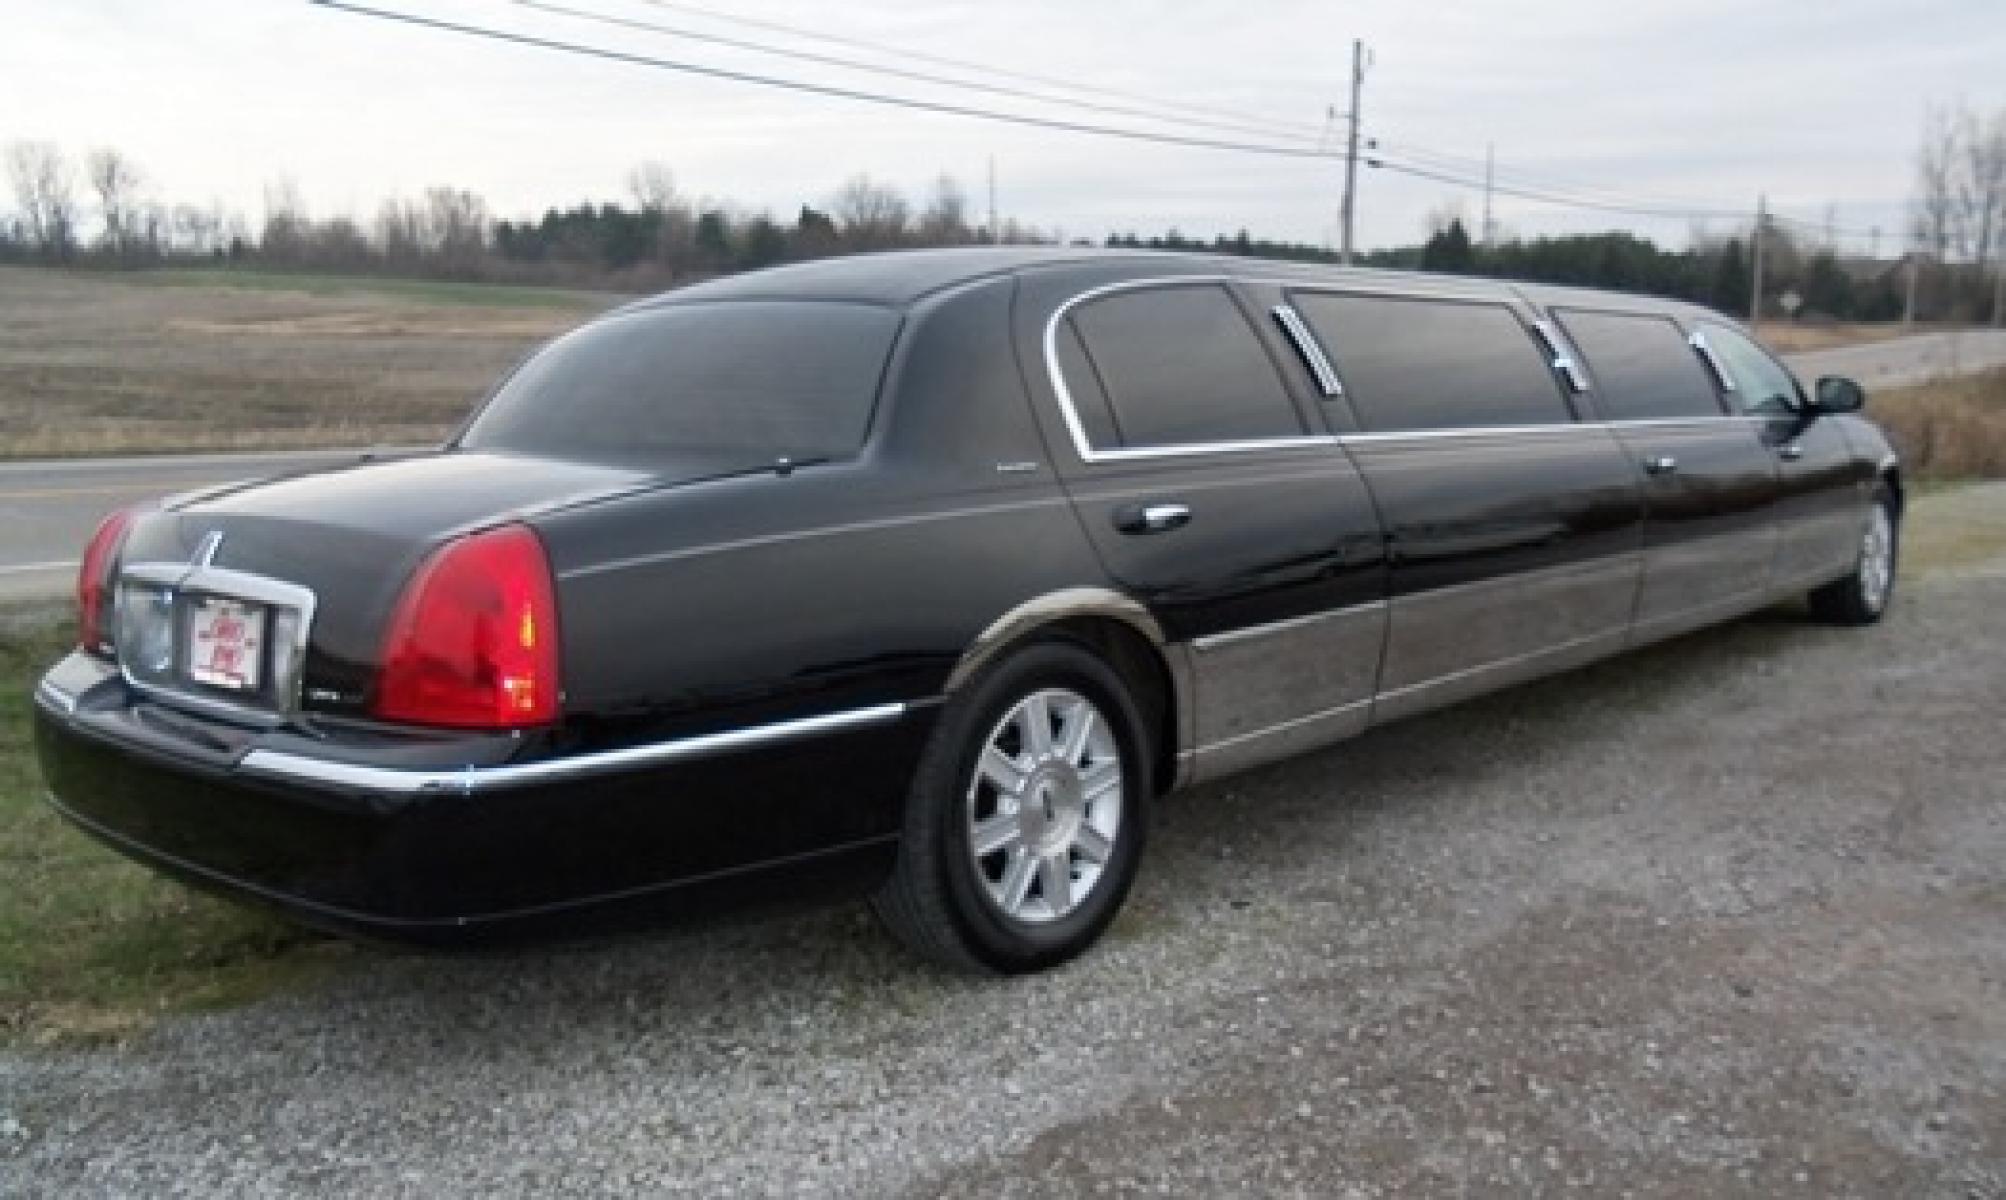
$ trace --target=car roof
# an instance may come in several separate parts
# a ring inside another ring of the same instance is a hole
[[[851,254],[730,275],[638,300],[619,312],[679,304],[739,300],[808,300],[861,302],[905,307],[937,293],[991,277],[1023,271],[1062,267],[1131,266],[1142,276],[1156,270],[1165,274],[1217,274],[1268,280],[1460,295],[1518,296],[1539,305],[1578,304],[1662,312],[1705,312],[1695,306],[1671,298],[1517,282],[1510,280],[1191,252],[1051,246],[981,246]]]

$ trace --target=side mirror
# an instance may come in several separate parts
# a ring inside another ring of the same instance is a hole
[[[1838,376],[1824,376],[1817,379],[1815,391],[1817,410],[1829,414],[1855,413],[1861,411],[1866,401],[1864,389],[1852,379]]]

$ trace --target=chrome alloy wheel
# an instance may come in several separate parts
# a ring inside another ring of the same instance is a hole
[[[1894,533],[1892,521],[1885,505],[1875,504],[1863,540],[1858,570],[1862,602],[1870,613],[1878,614],[1884,606],[1893,582],[1894,564]]]
[[[1121,826],[1124,780],[1120,746],[1108,721],[1088,698],[1067,689],[1043,689],[1022,698],[992,729],[977,760],[966,793],[969,848],[986,894],[1004,916],[1016,921],[1039,925],[1069,915],[1093,892],[1111,858]]]

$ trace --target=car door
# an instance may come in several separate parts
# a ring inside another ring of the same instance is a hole
[[[1854,562],[1867,513],[1867,500],[1853,455],[1838,422],[1811,413],[1803,389],[1792,373],[1752,339],[1723,323],[1697,323],[1691,337],[1711,368],[1729,406],[1755,421],[1760,439],[1776,459],[1781,496],[1777,512],[1778,536],[1771,588],[1779,593],[1811,587],[1845,572]]]
[[[1373,719],[1389,720],[1618,650],[1626,639],[1641,571],[1642,506],[1631,462],[1607,428],[1579,421],[1555,371],[1514,305],[1492,295],[1409,295],[1299,287],[1288,298],[1328,358],[1359,431],[1343,438],[1379,507],[1390,545],[1388,642]]]
[[[1730,617],[1766,603],[1776,545],[1777,473],[1774,455],[1761,439],[1758,421],[1726,412],[1701,361],[1680,325],[1661,312],[1567,307],[1553,309],[1555,320],[1586,367],[1589,399],[1628,452],[1643,488],[1646,512],[1644,576],[1634,624],[1633,640],[1649,640]]]
[[[1202,277],[1129,281],[1088,288],[1078,272],[1027,275],[1020,289],[1020,344],[1036,353],[1026,374],[1064,485],[1109,575],[1161,622],[1170,638],[1187,645],[1196,701],[1189,736],[1194,778],[1209,777],[1352,734],[1365,724],[1384,634],[1384,563],[1376,517],[1358,474],[1327,433],[1313,428],[1278,370],[1278,347],[1228,279]]]

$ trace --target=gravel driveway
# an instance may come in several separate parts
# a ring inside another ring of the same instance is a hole
[[[0,1191],[12,1194],[600,1194],[620,1192],[1040,1195],[1142,1189],[1183,1194],[1409,1195],[1581,1188],[1607,1195],[2006,1196],[2006,562],[1910,581],[1887,626],[1859,633],[1769,615],[1374,734],[1341,748],[1165,802],[1132,906],[1103,950],[1049,977],[992,983],[941,977],[903,957],[853,908],[599,946],[456,960],[365,954],[333,981],[240,1011],[174,1021],[125,1049],[0,1053]],[[1958,502],[2006,512],[1997,487]]]

